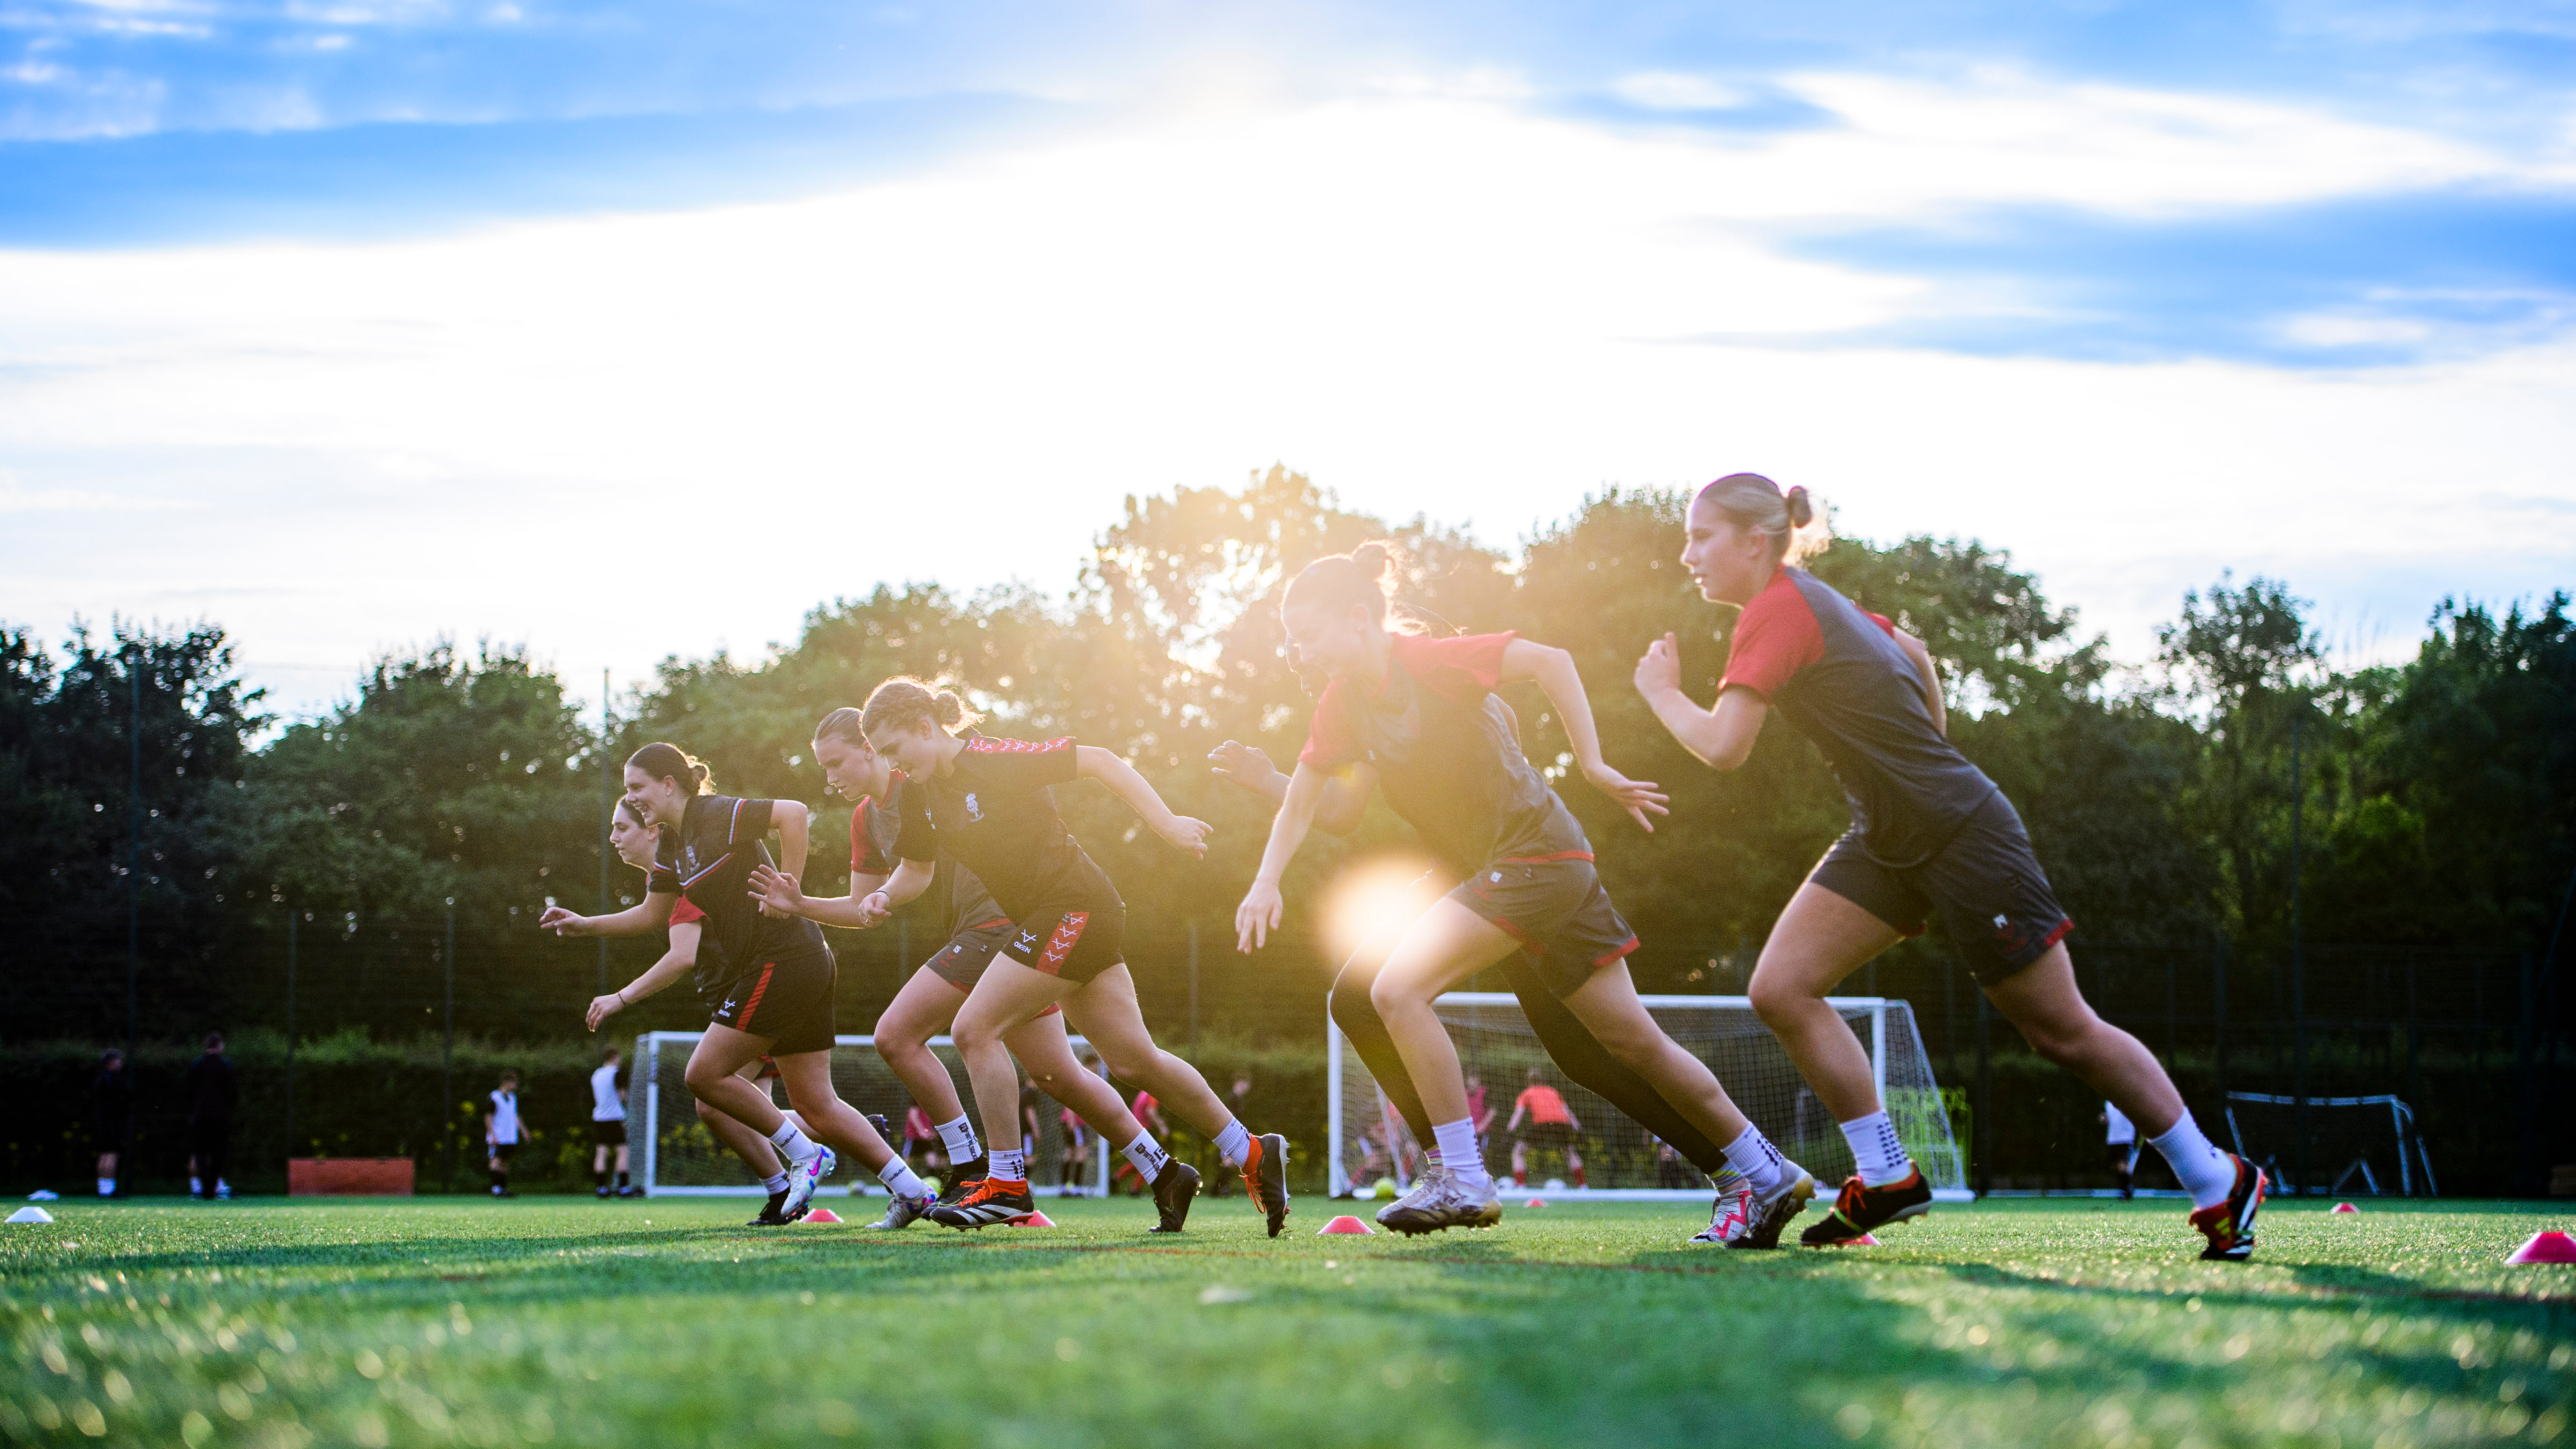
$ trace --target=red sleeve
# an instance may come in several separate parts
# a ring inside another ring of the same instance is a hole
[[[1892,638],[1898,633],[1897,627],[1889,617],[1868,611],[1867,616]]]
[[[894,863],[875,847],[869,822],[877,807],[873,798],[863,795],[851,818],[851,869],[855,874],[874,875],[890,875],[894,869]]]
[[[1345,709],[1346,691],[1343,681],[1336,679],[1328,683],[1310,720],[1309,738],[1298,756],[1298,763],[1324,771],[1336,770],[1356,757],[1357,745],[1347,720]]]
[[[1397,634],[1390,640],[1394,655],[1418,683],[1451,700],[1466,701],[1493,690],[1500,681],[1504,650],[1517,635],[1510,632],[1438,638]]]
[[[1822,631],[1811,607],[1783,569],[1744,609],[1732,640],[1727,668],[1720,689],[1744,687],[1769,700],[1801,670],[1823,658],[1825,646]]]
[[[706,913],[692,901],[683,896],[673,907],[668,923],[673,926],[701,921],[706,918]]]

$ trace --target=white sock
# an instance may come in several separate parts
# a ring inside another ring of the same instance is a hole
[[[939,1124],[936,1129],[940,1136],[951,1164],[970,1162],[983,1153],[969,1116],[962,1114],[952,1121]]]
[[[763,1188],[773,1196],[787,1191],[789,1180],[784,1173],[768,1176],[763,1179]]]
[[[1434,1130],[1444,1164],[1462,1186],[1472,1191],[1490,1188],[1491,1178],[1476,1148],[1473,1119],[1462,1118],[1452,1122],[1435,1124]]]
[[[2225,1200],[2235,1187],[2236,1163],[2205,1136],[2187,1109],[2173,1127],[2161,1135],[2149,1139],[2191,1195],[2195,1208],[2204,1208]]]
[[[1239,1166],[1247,1160],[1250,1152],[1251,1134],[1239,1120],[1233,1120],[1213,1139],[1224,1164],[1230,1167]]]
[[[916,1199],[928,1192],[926,1184],[918,1177],[900,1155],[890,1157],[877,1174],[889,1191],[899,1198]]]
[[[97,1179],[97,1189],[100,1196],[108,1196],[113,1194],[114,1186],[114,1179],[102,1177]]]
[[[801,1131],[793,1120],[787,1120],[770,1137],[771,1142],[795,1164],[802,1164],[818,1156],[822,1149]]]
[[[1006,1182],[1025,1182],[1027,1175],[1025,1154],[1015,1149],[991,1149],[989,1155],[989,1178]]]
[[[1135,1140],[1120,1150],[1125,1158],[1150,1185],[1170,1160],[1169,1154],[1156,1144],[1148,1132],[1140,1132]]]
[[[1880,1186],[1902,1180],[1913,1170],[1910,1160],[1897,1136],[1887,1113],[1882,1110],[1840,1125],[1854,1157],[1857,1172],[1865,1186]]]
[[[1785,1175],[1781,1157],[1776,1148],[1758,1128],[1749,1124],[1747,1130],[1723,1149],[1728,1164],[1759,1199],[1769,1200],[1781,1189]]]

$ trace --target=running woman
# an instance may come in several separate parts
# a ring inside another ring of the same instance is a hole
[[[1710,1222],[1691,1241],[1744,1249],[1775,1248],[1781,1230],[1812,1196],[1813,1181],[1793,1167],[1780,1177],[1766,1175],[1767,1196],[1757,1196],[1720,1146],[1662,1097],[1647,1080],[1617,1058],[1551,990],[1529,951],[1509,956],[1501,969],[1539,1043],[1566,1076],[1670,1144],[1715,1185]],[[1430,1118],[1388,1031],[1371,1002],[1372,983],[1408,925],[1473,869],[1472,863],[1440,866],[1413,883],[1400,910],[1388,912],[1342,967],[1328,994],[1329,1013],[1412,1132],[1433,1173],[1442,1165]],[[1291,783],[1259,748],[1228,740],[1209,755],[1217,775],[1279,806]],[[1315,827],[1340,837],[1356,829],[1368,798],[1346,770],[1329,778],[1313,819]],[[1500,695],[1487,695],[1484,705],[1500,738],[1518,738],[1518,721]],[[1472,1075],[1468,1102],[1481,1147],[1494,1116]],[[1456,634],[1445,622],[1429,621],[1432,638]],[[1416,609],[1407,622],[1429,622],[1427,612]],[[1378,1217],[1387,1220],[1397,1206],[1391,1203]]]
[[[1025,1219],[1035,1212],[1023,1153],[998,1144],[1017,1140],[1018,1079],[1004,1035],[1056,1004],[1108,1062],[1113,1074],[1148,1089],[1215,1145],[1227,1167],[1238,1167],[1274,1238],[1282,1231],[1289,1209],[1284,1136],[1249,1134],[1195,1068],[1157,1047],[1144,1025],[1123,953],[1125,906],[1112,881],[1068,833],[1052,802],[1050,786],[1086,777],[1101,780],[1169,844],[1203,859],[1206,823],[1174,814],[1135,769],[1113,752],[1065,738],[1032,742],[977,735],[959,697],[913,679],[896,677],[876,687],[863,712],[863,731],[872,748],[906,776],[894,853],[901,862],[887,884],[861,902],[866,925],[931,888],[942,855],[973,872],[1017,925],[956,1012],[953,1036],[966,1061],[990,1160],[989,1175],[957,1202],[933,1209],[935,1220],[962,1229]]]
[[[585,918],[549,909],[542,921],[563,936],[609,934],[602,923],[650,916],[656,894],[666,897],[668,944],[665,955],[643,974],[613,994],[596,997],[587,1012],[587,1028],[595,1033],[610,1016],[694,973],[699,993],[711,1011],[720,1001],[730,977],[703,939],[705,913],[679,893],[678,878],[658,865],[660,830],[646,822],[634,804],[622,799],[612,813],[609,843],[618,856],[647,875],[647,903],[617,917]],[[749,1226],[767,1226],[789,1221],[780,1214],[790,1186],[788,1173],[767,1137],[722,1112],[702,1098],[693,1098],[696,1115],[715,1137],[745,1162],[770,1198]],[[747,1064],[736,1074],[757,1085],[776,1071],[766,1057]],[[819,1178],[829,1180],[838,1162],[827,1147]],[[623,1193],[641,1196],[643,1190],[628,1185]]]
[[[1939,674],[1926,645],[1842,596],[1799,565],[1828,541],[1820,514],[1803,487],[1783,491],[1762,475],[1734,474],[1703,487],[1690,509],[1682,561],[1706,599],[1742,609],[1714,709],[1700,709],[1681,689],[1678,641],[1671,634],[1651,645],[1635,669],[1634,684],[1677,741],[1706,763],[1728,771],[1743,765],[1771,708],[1816,743],[1844,788],[1853,822],[1791,898],[1766,942],[1749,989],[1755,1007],[1849,1139],[1857,1169],[1828,1215],[1801,1235],[1809,1246],[1847,1242],[1928,1210],[1932,1194],[1900,1143],[1874,1087],[1866,1054],[1825,997],[1851,972],[1937,916],[1984,993],[2040,1054],[2071,1071],[2139,1124],[2194,1198],[2190,1224],[2206,1237],[2205,1260],[2245,1261],[2268,1180],[2255,1166],[2216,1147],[2196,1125],[2165,1070],[2137,1039],[2100,1019],[2080,993],[2064,940],[2073,925],[2054,897],[2017,813],[1995,784],[1948,740]]]
[[[1237,912],[1240,951],[1257,949],[1285,912],[1279,882],[1326,798],[1329,775],[1349,770],[1349,794],[1362,802],[1374,788],[1464,880],[1406,926],[1375,972],[1368,994],[1429,1122],[1442,1164],[1379,1218],[1406,1234],[1498,1223],[1499,1196],[1479,1149],[1459,1059],[1432,1006],[1442,992],[1486,967],[1526,954],[1544,986],[1606,1049],[1723,1150],[1767,1202],[1813,1188],[1729,1100],[1709,1069],[1663,1033],[1639,1000],[1624,959],[1639,944],[1602,889],[1584,832],[1486,701],[1503,681],[1535,680],[1559,713],[1584,775],[1648,831],[1665,798],[1652,783],[1628,780],[1603,761],[1587,697],[1570,655],[1507,633],[1439,638],[1387,631],[1392,547],[1376,542],[1310,563],[1288,586],[1282,622],[1300,666],[1320,668],[1329,678],[1256,876]]]
[[[691,1093],[768,1138],[787,1161],[788,1191],[778,1210],[783,1221],[802,1217],[826,1170],[825,1145],[849,1153],[898,1196],[920,1202],[932,1195],[864,1118],[840,1100],[830,1080],[835,965],[818,929],[810,922],[767,914],[755,903],[748,884],[753,870],[771,863],[763,838],[774,828],[781,837],[783,866],[791,876],[803,869],[810,817],[801,802],[731,798],[715,793],[705,766],[670,744],[656,742],[636,751],[624,768],[625,795],[641,818],[661,829],[656,872],[668,872],[685,898],[705,914],[704,939],[732,975],[685,1070]],[[736,1074],[761,1056],[771,1056],[812,1137],[757,1087]],[[665,895],[648,891],[647,907]]]
[[[945,1065],[928,1048],[930,1038],[950,1030],[960,1010],[1015,930],[1012,920],[971,871],[951,860],[937,864],[927,892],[948,939],[913,973],[881,1016],[873,1033],[876,1049],[935,1127],[952,1168],[939,1201],[955,1204],[989,1173],[989,1162]],[[863,903],[893,877],[906,781],[866,741],[861,710],[844,707],[829,712],[817,726],[812,745],[829,787],[855,803],[851,832],[851,889],[844,899],[809,899],[787,873],[757,869],[752,882],[768,909],[830,925],[856,927],[867,921]],[[1115,1090],[1075,1062],[1060,1009],[1051,1004],[1002,1033],[1004,1044],[1040,1089],[1093,1125],[1152,1184],[1159,1215],[1156,1232],[1181,1232],[1200,1183],[1197,1169],[1172,1158],[1120,1103]],[[900,1229],[914,1221],[907,1200],[898,1198],[879,1228]],[[1015,1115],[1011,1141],[1022,1140]]]

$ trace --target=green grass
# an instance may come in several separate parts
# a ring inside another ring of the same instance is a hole
[[[1309,1198],[1274,1243],[1240,1197],[1203,1203],[1181,1242],[1143,1237],[1151,1213],[1136,1202],[1046,1204],[1063,1227],[962,1236],[925,1225],[886,1239],[850,1227],[749,1231],[743,1200],[58,1205],[55,1226],[0,1228],[0,1435],[14,1441],[180,1445],[527,1444],[810,1446],[830,1440],[932,1445],[1803,1445],[2407,1445],[2501,1441],[2576,1444],[2576,1268],[2514,1268],[2500,1261],[2523,1237],[2576,1215],[2542,1206],[2369,1207],[2358,1219],[2275,1205],[2252,1266],[2200,1264],[2174,1204],[2015,1202],[1943,1209],[1874,1250],[1726,1254],[1683,1245],[1702,1220],[1685,1204],[1593,1204],[1513,1211],[1499,1231],[1416,1240],[1312,1236],[1330,1205]]]

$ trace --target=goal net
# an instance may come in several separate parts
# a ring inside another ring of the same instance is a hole
[[[724,1146],[698,1117],[694,1097],[685,1084],[685,1067],[703,1032],[653,1032],[637,1037],[631,1063],[627,1122],[635,1182],[653,1195],[763,1195],[763,1188],[741,1159]],[[1032,1187],[1044,1195],[1051,1187],[1083,1195],[1105,1195],[1109,1188],[1112,1153],[1085,1127],[1086,1146],[1072,1152],[1060,1105],[1040,1093],[1036,1100],[1037,1132],[1030,1162]],[[838,1035],[830,1058],[836,1095],[860,1113],[883,1115],[895,1130],[897,1151],[911,1095],[874,1050],[871,1035]],[[852,1196],[885,1192],[873,1175],[845,1157],[828,1189],[846,1188]],[[929,1046],[947,1068],[963,1102],[974,1101],[963,1066],[948,1036],[933,1037]],[[774,1079],[763,1084],[783,1109],[791,1105]],[[1078,1059],[1089,1049],[1081,1037],[1071,1042]]]
[[[2229,1092],[2226,1114],[2237,1154],[2265,1169],[2280,1192],[2292,1194],[2438,1195],[2433,1171],[2410,1107],[2396,1096],[2312,1097]],[[2299,1150],[2303,1117],[2307,1150]],[[2296,1181],[2304,1164],[2307,1181]]]
[[[1529,1188],[1512,1187],[1511,1194],[1600,1198],[1687,1198],[1707,1195],[1708,1182],[1689,1162],[1667,1155],[1647,1130],[1557,1070],[1511,994],[1453,992],[1435,1002],[1466,1072],[1483,1083],[1492,1117],[1485,1155],[1496,1172],[1509,1170],[1513,1143],[1504,1128],[1531,1069],[1563,1094],[1579,1126],[1572,1145],[1585,1165],[1587,1185],[1575,1187],[1560,1144],[1530,1143]],[[1829,1188],[1852,1172],[1852,1158],[1834,1117],[1806,1085],[1783,1049],[1742,996],[1647,995],[1640,998],[1669,1036],[1710,1066],[1733,1100],[1776,1145]],[[1879,1094],[1906,1148],[1941,1200],[1969,1200],[1964,1163],[1908,1002],[1875,998],[1827,998],[1853,1030],[1870,1060]],[[1421,1163],[1421,1146],[1342,1034],[1327,1018],[1330,1183],[1336,1196],[1390,1178],[1405,1188]]]

